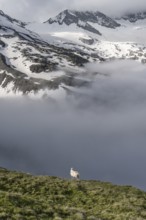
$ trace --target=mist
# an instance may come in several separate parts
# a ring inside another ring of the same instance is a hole
[[[69,178],[69,171],[71,166],[80,171],[81,179],[92,179],[112,182],[116,184],[120,184],[133,185],[142,189],[146,190],[146,177],[145,173],[146,159],[146,77],[145,66],[135,61],[116,61],[102,64],[90,64],[86,66],[86,77],[91,79],[92,83],[89,87],[76,89],[70,88],[71,92],[62,99],[54,99],[50,98],[40,99],[32,99],[26,96],[17,98],[6,98],[0,99],[0,166],[10,169],[18,170],[35,174],[59,176],[65,178]]]
[[[73,1],[65,0],[12,0],[0,0],[0,9],[2,10],[9,15],[17,19],[19,19],[25,21],[39,21],[43,22],[49,19],[50,17],[55,16],[62,11],[66,9],[77,10],[93,10],[97,11],[98,10],[110,16],[118,16],[127,12],[134,12],[145,11],[146,9],[146,1],[144,0],[130,0],[128,1],[124,0],[120,1],[114,0],[89,0],[91,1],[83,0],[80,1],[76,0],[71,0]]]

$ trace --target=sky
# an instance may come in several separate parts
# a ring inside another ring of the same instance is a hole
[[[94,80],[91,86],[86,88],[74,89],[76,96],[67,94],[61,102],[49,99],[32,100],[27,97],[10,99],[0,99],[0,166],[6,168],[28,172],[35,174],[43,174],[70,178],[69,171],[71,167],[79,170],[81,179],[92,179],[111,182],[117,184],[133,185],[146,191],[146,177],[145,173],[146,161],[146,83],[145,65],[132,61],[117,61],[104,64],[88,64],[86,68],[88,73],[94,73],[98,70],[101,74],[94,75]]]
[[[146,1],[144,0],[121,0],[123,1],[117,0],[79,0],[71,0],[73,1],[67,0],[0,0],[0,9],[2,10],[9,15],[15,18],[25,21],[45,21],[49,18],[56,15],[57,14],[61,11],[66,9],[85,10],[98,10],[103,12],[109,15],[113,15],[115,14],[116,16],[127,11],[133,11],[146,10]]]

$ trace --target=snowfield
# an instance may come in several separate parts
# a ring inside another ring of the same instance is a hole
[[[27,26],[27,28],[38,33],[43,39],[47,41],[61,46],[65,43],[65,47],[67,48],[75,47],[80,48],[84,46],[84,51],[92,49],[101,55],[105,58],[132,58],[133,56],[132,54],[136,55],[137,53],[142,51],[143,55],[137,58],[137,60],[141,61],[146,58],[146,42],[145,38],[146,34],[146,19],[141,21],[141,20],[134,23],[129,23],[131,22],[123,20],[117,21],[122,25],[114,29],[107,28],[97,24],[89,22],[91,25],[102,33],[102,36],[85,31],[78,27],[74,23],[68,26],[64,24],[60,25],[56,23],[52,24],[46,23],[42,24],[32,23]],[[94,40],[93,44],[89,45],[80,40],[82,39],[92,39]]]

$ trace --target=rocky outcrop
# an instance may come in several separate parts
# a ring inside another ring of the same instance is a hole
[[[92,45],[94,43],[94,39],[90,38],[91,39],[81,38],[80,37],[80,41],[81,41],[86,44],[88,45]]]
[[[78,21],[85,22],[89,22],[96,23],[102,26],[104,26],[110,28],[115,28],[121,26],[117,22],[104,14],[98,11],[94,12],[90,11],[86,11],[82,12],[83,11],[77,11],[65,10],[59,14],[54,18],[50,18],[47,22],[51,24],[54,23],[58,22],[60,25],[64,23],[67,25],[69,25],[73,23],[77,24],[80,22]]]
[[[146,11],[142,12],[134,13],[128,13],[121,17],[122,18],[116,18],[119,19],[123,19],[128,21],[132,23],[133,23],[139,20],[143,20],[146,19]]]
[[[102,26],[104,26],[108,28],[115,28],[120,26],[121,25],[114,20],[100,12],[96,11],[98,12],[84,11],[86,12],[77,11],[65,10],[57,15],[55,18],[51,18],[47,21],[44,23],[54,24],[52,23],[57,23],[60,25],[64,24],[68,25],[75,24],[79,27],[83,29],[96,34],[101,35],[101,33],[88,22],[95,23],[96,23]]]

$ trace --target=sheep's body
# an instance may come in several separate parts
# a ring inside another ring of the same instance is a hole
[[[71,168],[70,173],[71,177],[76,178],[74,179],[79,179],[79,172],[74,170],[75,169]]]

